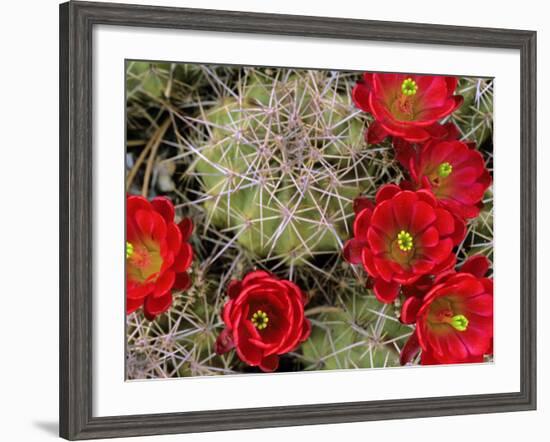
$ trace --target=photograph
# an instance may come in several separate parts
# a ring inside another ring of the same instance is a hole
[[[550,363],[549,279],[544,274],[550,259],[550,182],[549,123],[544,91],[550,92],[550,25],[544,2],[501,3],[466,0],[448,5],[434,0],[377,2],[300,0],[257,1],[253,0],[32,0],[4,3],[2,24],[3,74],[2,205],[3,286],[2,411],[0,442],[68,440],[194,442],[371,442],[515,442],[545,434],[550,422],[550,382],[540,381]]]
[[[125,200],[125,299],[125,335],[112,339],[125,339],[125,377],[126,381],[205,376],[362,369],[493,363],[493,78],[443,75],[433,73],[326,70],[285,67],[199,64],[175,61],[125,60]]]

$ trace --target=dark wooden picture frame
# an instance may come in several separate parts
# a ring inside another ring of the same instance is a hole
[[[536,33],[532,31],[464,27],[281,15],[82,2],[69,2],[60,5],[60,436],[70,440],[110,437],[135,436],[330,423],[528,410],[536,409]],[[513,49],[520,50],[521,76],[521,308],[520,392],[507,393],[326,404],[143,415],[96,417],[92,416],[92,260],[92,167],[92,29],[99,24],[153,28],[164,28],[330,38]]]

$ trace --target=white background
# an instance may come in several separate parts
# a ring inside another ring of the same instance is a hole
[[[2,58],[0,71],[2,90],[0,127],[2,208],[1,225],[2,248],[0,268],[3,315],[0,354],[0,395],[1,415],[0,438],[7,440],[41,440],[55,437],[57,416],[57,294],[58,288],[57,249],[57,173],[58,88],[57,79],[58,32],[57,1],[28,1],[2,6],[1,44]],[[441,1],[424,1],[360,2],[356,0],[340,0],[336,2],[281,0],[233,0],[230,5],[224,0],[180,1],[160,1],[147,0],[151,4],[174,5],[374,19],[535,29],[539,31],[539,172],[539,294],[539,408],[537,412],[380,422],[164,437],[158,440],[212,441],[217,440],[267,441],[284,439],[331,440],[342,437],[381,440],[463,441],[467,439],[515,440],[540,434],[548,427],[550,393],[546,377],[550,355],[547,343],[550,338],[550,326],[543,318],[550,305],[545,295],[550,292],[550,285],[542,278],[548,259],[549,236],[541,227],[548,224],[549,209],[541,210],[550,178],[544,171],[550,157],[543,147],[549,138],[547,122],[550,114],[543,105],[550,88],[541,80],[550,78],[550,64],[547,14],[543,2],[525,0],[512,6],[467,0],[443,5]]]

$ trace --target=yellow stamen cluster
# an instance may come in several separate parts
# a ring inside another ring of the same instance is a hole
[[[133,254],[134,253],[134,249],[133,245],[129,242],[126,242],[126,259],[130,258]]]
[[[439,165],[438,170],[438,175],[443,178],[447,177],[451,174],[453,169],[452,165],[448,162],[444,162]]]
[[[397,238],[397,242],[400,250],[407,252],[411,250],[413,247],[413,239],[412,235],[408,232],[401,230],[398,235]]]
[[[465,316],[460,314],[461,315],[456,315],[451,318],[449,322],[450,325],[457,330],[462,332],[463,331],[467,330],[469,322],[469,321]]]
[[[408,96],[412,96],[416,94],[418,90],[418,87],[415,81],[411,78],[407,78],[402,82],[401,89],[403,95]]]
[[[259,330],[263,330],[267,327],[269,320],[269,316],[268,318],[267,313],[261,310],[257,310],[252,316],[251,321],[255,327]]]

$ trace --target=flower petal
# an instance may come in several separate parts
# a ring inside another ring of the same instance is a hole
[[[455,224],[453,216],[446,210],[438,208],[434,210],[436,215],[435,225],[441,237],[448,236],[454,233],[455,228]]]
[[[177,273],[176,276],[174,283],[174,289],[184,291],[188,290],[191,286],[192,282],[190,277],[188,273],[184,272],[180,272],[182,273]]]
[[[155,285],[155,289],[151,296],[147,297],[149,298],[153,297],[154,298],[164,296],[167,291],[170,291],[174,284],[176,276],[174,271],[167,271],[158,278],[157,279],[154,284]]]
[[[226,327],[220,334],[217,338],[215,344],[215,351],[219,356],[231,350],[235,345],[230,331]]]
[[[239,294],[242,288],[242,284],[241,281],[237,280],[231,280],[227,288],[227,295],[232,299],[236,298]]]
[[[385,184],[379,188],[376,194],[376,204],[380,204],[383,201],[390,199],[402,190],[401,189],[400,187],[394,184]]]
[[[362,263],[365,270],[373,277],[378,277],[379,275],[377,270],[374,264],[374,260],[371,252],[366,246],[362,251]]]
[[[452,252],[453,244],[451,239],[444,239],[439,242],[437,246],[431,247],[425,247],[423,250],[423,254],[430,259],[436,263],[444,261],[449,255]]]
[[[375,207],[373,203],[370,198],[364,197],[358,197],[354,199],[353,204],[353,209],[355,214],[357,215],[364,209],[368,209],[372,211]]]
[[[182,243],[179,253],[176,257],[172,268],[177,272],[183,272],[187,270],[190,266],[192,262],[193,258],[193,249],[189,243]]]
[[[181,232],[174,223],[170,223],[167,225],[166,236],[166,242],[168,247],[172,253],[177,254],[181,247],[182,241]]]
[[[436,245],[439,241],[439,234],[438,230],[434,227],[428,227],[419,237],[415,238],[415,242],[417,242],[419,246],[424,247],[431,247]]]
[[[368,144],[378,144],[382,142],[388,135],[388,134],[384,127],[376,121],[374,121],[368,126],[365,138]]]
[[[130,298],[126,298],[126,314],[129,314],[133,312],[143,305],[143,298],[134,299]]]
[[[482,277],[486,274],[489,269],[490,263],[487,257],[481,254],[477,254],[470,257],[466,260],[460,269],[461,272],[465,273],[469,273],[473,275],[478,277]]]
[[[270,355],[268,356],[263,358],[260,363],[259,366],[260,369],[265,372],[271,372],[275,371],[278,367],[279,363],[279,356],[275,355]]]
[[[399,291],[400,285],[394,282],[387,282],[381,279],[376,279],[373,289],[374,289],[374,293],[378,300],[383,303],[391,303],[397,298]]]
[[[365,242],[352,238],[345,243],[343,250],[344,259],[351,264],[358,264],[362,262],[362,251],[365,246]]]
[[[390,282],[394,273],[392,265],[393,261],[389,261],[383,258],[379,258],[374,256],[373,260],[377,271],[380,277],[386,281]]]
[[[419,310],[422,305],[422,299],[417,297],[414,296],[407,298],[404,302],[402,306],[400,317],[400,321],[404,324],[412,324],[416,322],[417,315]]]
[[[372,213],[370,209],[364,209],[356,216],[354,221],[353,228],[355,239],[362,241],[366,241],[367,237],[367,232],[371,222]]]
[[[416,196],[415,192],[409,191],[403,191],[398,194],[391,200],[393,212],[395,217],[396,223],[398,228],[406,230],[409,230],[409,228],[415,205],[418,201],[418,197]]]
[[[377,205],[374,211],[370,220],[371,225],[377,228],[387,236],[392,239],[396,234],[397,229],[397,225],[393,211],[393,206],[391,200],[387,200]]]
[[[366,112],[370,113],[370,109],[368,105],[370,89],[365,83],[361,82],[355,85],[352,91],[352,98],[355,105],[360,109]]]
[[[410,362],[420,350],[420,347],[417,335],[415,330],[409,338],[405,344],[401,351],[400,358],[400,365],[404,365]]]
[[[435,221],[436,217],[434,210],[430,205],[423,201],[418,201],[414,206],[414,208],[411,214],[410,221],[409,229],[411,234],[415,235],[423,231]]]
[[[167,311],[170,307],[172,303],[172,295],[171,291],[166,291],[162,296],[158,297],[149,296],[145,299],[144,308],[144,313],[147,319],[154,320],[156,316]]]
[[[178,225],[178,229],[179,228],[182,235],[182,241],[188,241],[193,231],[193,221],[189,218],[183,218]]]
[[[244,286],[257,283],[257,281],[261,279],[272,278],[271,274],[265,271],[261,270],[258,270],[248,273],[242,281],[242,285]]]
[[[167,224],[173,223],[175,214],[174,207],[172,203],[168,198],[161,196],[154,198],[151,202],[151,204],[156,211],[161,215]]]
[[[389,242],[385,236],[377,229],[377,228],[373,227],[368,230],[367,238],[372,252],[376,255],[381,255],[389,252],[390,246]]]

